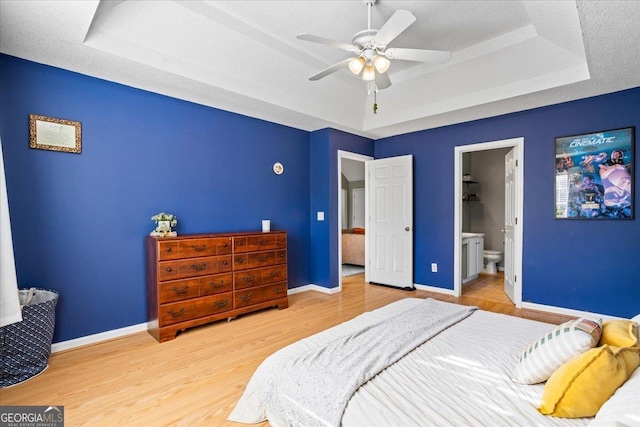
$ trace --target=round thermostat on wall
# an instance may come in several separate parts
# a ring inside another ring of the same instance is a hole
[[[274,162],[273,169],[274,173],[278,175],[281,175],[284,171],[284,166],[279,162],[275,163]]]

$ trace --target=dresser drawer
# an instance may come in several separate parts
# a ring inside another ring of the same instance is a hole
[[[160,326],[164,326],[218,313],[232,309],[232,292],[220,294],[173,303],[161,305],[159,311],[159,320]]]
[[[199,296],[200,281],[197,279],[189,279],[187,280],[179,280],[160,283],[158,287],[158,296],[160,303],[172,302],[197,297]]]
[[[287,268],[286,264],[281,264],[283,265],[279,265],[262,269],[262,283],[265,284],[284,281],[287,280]]]
[[[179,261],[164,261],[158,263],[158,267],[157,271],[158,281],[164,281],[176,279],[180,278],[178,266],[179,266]]]
[[[234,255],[233,262],[233,270],[242,270],[261,267],[272,265],[276,264],[277,255],[277,251],[268,251],[266,252],[258,252],[247,254]]]
[[[287,244],[287,238],[286,233],[281,233],[274,235],[276,244],[276,248],[280,249],[282,248],[286,248]]]
[[[180,257],[184,258],[232,254],[232,239],[229,237],[226,238],[213,238],[191,239],[180,241],[179,246]]]
[[[278,250],[276,253],[276,260],[275,264],[286,264],[287,262],[287,253],[286,249],[284,250]]]
[[[282,298],[287,296],[287,286],[286,282],[279,283],[242,290],[234,292],[234,308],[240,308],[268,301]]]
[[[262,269],[250,269],[238,272],[234,272],[233,277],[233,282],[235,290],[258,286],[262,284]]]
[[[259,235],[241,237],[234,237],[234,253],[242,253],[258,251],[263,251],[276,248],[276,240],[275,235],[269,234]]]
[[[207,275],[215,273],[227,272],[231,271],[232,265],[231,256],[218,256],[214,257],[208,257],[190,258],[192,259],[178,261],[179,278]]]
[[[223,273],[225,274],[220,274],[202,277],[199,279],[200,285],[200,296],[210,295],[225,292],[229,292],[233,290],[233,277],[232,273]]]
[[[287,278],[287,269],[286,265],[279,265],[279,266],[256,269],[252,269],[235,272],[233,276],[234,282],[234,289],[236,290],[249,288],[271,283],[285,281]]]
[[[158,257],[160,261],[176,259],[180,257],[179,250],[179,246],[177,241],[159,241],[158,244]]]

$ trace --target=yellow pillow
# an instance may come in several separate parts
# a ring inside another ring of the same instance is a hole
[[[602,323],[602,334],[598,345],[601,346],[606,344],[611,346],[622,347],[630,347],[638,345],[638,335],[637,324],[630,320],[613,320]]]
[[[621,348],[605,345],[590,350],[574,357],[554,372],[548,380],[544,388],[542,400],[539,410],[542,414],[558,417],[573,418],[594,416],[600,408],[627,379],[640,364],[640,348]]]

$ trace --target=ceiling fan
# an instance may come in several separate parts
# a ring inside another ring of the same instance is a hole
[[[350,44],[305,33],[297,34],[298,39],[339,48],[357,55],[339,62],[310,77],[309,80],[314,81],[321,79],[347,65],[353,74],[360,75],[362,79],[369,82],[374,81],[377,88],[382,90],[392,85],[387,72],[393,59],[410,61],[436,63],[443,63],[451,60],[451,52],[443,51],[403,48],[388,48],[389,44],[412,24],[417,19],[411,12],[404,10],[397,10],[392,16],[379,30],[371,29],[371,8],[378,0],[363,0],[368,8],[368,28],[355,34]]]

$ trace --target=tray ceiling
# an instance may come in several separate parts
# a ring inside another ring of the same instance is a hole
[[[304,32],[348,43],[356,32],[367,28],[367,8],[363,0],[342,1],[46,1],[0,1],[0,51],[7,54],[182,99],[310,131],[330,127],[375,139],[562,102],[640,86],[640,32],[636,30],[640,15],[640,1],[379,1],[372,7],[372,28],[379,28],[399,9],[409,10],[418,20],[392,42],[389,46],[452,51],[453,57],[447,64],[434,65],[392,59],[389,74],[393,86],[377,93],[378,113],[373,114],[373,94],[366,83],[345,68],[318,81],[308,81],[308,77],[352,55],[346,51],[296,39],[296,34]]]

